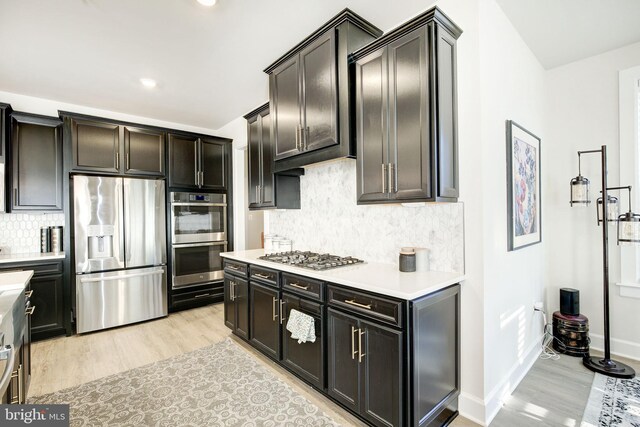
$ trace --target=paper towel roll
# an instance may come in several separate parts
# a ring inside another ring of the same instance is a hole
[[[430,271],[429,252],[430,252],[428,248],[415,247],[413,248],[416,255],[416,271],[419,272]]]

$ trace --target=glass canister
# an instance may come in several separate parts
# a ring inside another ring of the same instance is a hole
[[[292,251],[292,240],[284,238],[283,237],[280,241],[280,252],[288,252]]]
[[[264,247],[265,253],[272,253],[273,251],[273,239],[278,236],[274,234],[268,234],[264,236]]]

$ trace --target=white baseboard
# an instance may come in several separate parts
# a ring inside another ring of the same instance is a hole
[[[485,415],[486,423],[483,425],[489,425],[502,407],[506,398],[510,396],[531,368],[538,358],[542,351],[541,346],[543,335],[540,335],[529,347],[521,361],[517,361],[512,367],[507,375],[494,388],[485,399]]]
[[[485,405],[484,401],[476,396],[467,393],[461,392],[459,399],[459,412],[461,416],[482,426],[486,426],[485,421]]]
[[[635,360],[640,360],[640,343],[612,338],[610,341],[612,354]],[[604,339],[603,335],[595,334],[590,334],[591,341],[590,346],[594,350],[604,351]]]

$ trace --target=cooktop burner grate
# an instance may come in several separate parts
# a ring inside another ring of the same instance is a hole
[[[263,260],[305,268],[316,270],[325,270],[362,263],[365,261],[350,256],[342,257],[326,253],[322,254],[306,251],[291,251],[287,252],[273,253],[259,257]]]

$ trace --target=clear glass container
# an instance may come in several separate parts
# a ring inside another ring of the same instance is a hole
[[[280,252],[287,252],[292,251],[292,241],[289,239],[282,238],[279,243],[280,245]]]
[[[629,212],[619,217],[618,226],[618,244],[636,244],[640,243],[640,215]]]
[[[272,253],[273,251],[273,239],[277,237],[277,235],[273,234],[268,234],[264,236],[264,247],[265,253]]]
[[[608,195],[607,212],[607,221],[612,225],[618,220],[619,212],[619,201],[617,197],[611,196]],[[602,209],[603,201],[602,197],[597,199],[597,207],[598,223],[602,222],[603,218],[603,213]]]
[[[579,175],[579,176],[571,180],[571,198],[570,202],[571,206],[586,206],[590,203],[589,196],[589,180]]]

